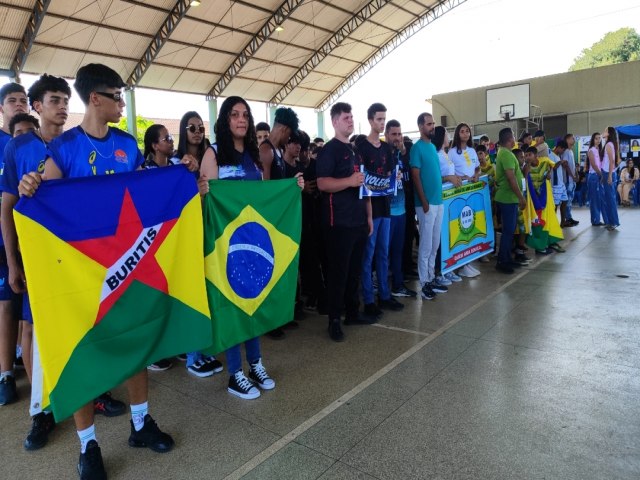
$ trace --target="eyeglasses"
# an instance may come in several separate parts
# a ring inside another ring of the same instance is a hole
[[[117,102],[124,100],[124,96],[123,94],[119,92],[115,93],[111,93],[105,92],[96,91],[95,93],[104,97],[109,98]]]
[[[205,128],[203,125],[197,126],[193,124],[186,126],[186,130],[187,130],[192,133],[196,133],[197,132],[201,133],[201,134],[205,132]]]
[[[174,140],[173,136],[169,134],[164,137],[159,139],[159,141],[164,141],[167,143],[173,143],[174,141]]]

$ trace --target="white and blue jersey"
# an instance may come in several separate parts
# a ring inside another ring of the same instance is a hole
[[[0,189],[15,196],[19,196],[18,187],[20,181],[24,174],[31,172],[43,173],[44,161],[47,156],[47,146],[43,139],[34,132],[30,132],[12,139],[5,148],[4,153],[4,166],[2,175],[0,178]]]

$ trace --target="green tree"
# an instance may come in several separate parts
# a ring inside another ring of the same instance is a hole
[[[622,28],[616,31],[607,33],[602,39],[595,43],[589,48],[583,49],[581,53],[575,60],[569,71],[574,71],[596,67],[621,63],[636,60],[640,60],[640,36],[637,31],[632,28]]]
[[[137,139],[138,147],[144,152],[144,134],[148,127],[154,124],[154,122],[143,117],[139,115],[136,115],[136,121]],[[122,130],[128,131],[127,124],[127,117],[122,117],[118,123],[113,125]]]

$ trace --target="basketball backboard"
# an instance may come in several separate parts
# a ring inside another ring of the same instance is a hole
[[[530,104],[530,84],[520,84],[511,86],[491,89],[486,89],[486,114],[487,122],[500,122],[524,118],[529,118],[530,112],[529,108]]]

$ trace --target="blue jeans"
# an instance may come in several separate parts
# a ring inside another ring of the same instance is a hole
[[[496,202],[496,204],[501,214],[502,228],[502,232],[497,260],[499,264],[509,264],[512,260],[511,255],[511,251],[518,215],[518,204],[511,204]]]
[[[372,235],[368,237],[365,247],[362,264],[362,286],[363,298],[365,305],[374,302],[373,286],[372,281],[372,263],[375,258],[378,283],[379,298],[382,300],[387,300],[391,297],[387,279],[389,265],[388,260],[390,221],[390,217],[373,218],[373,231]]]
[[[604,201],[603,206],[603,216],[607,225],[619,226],[620,225],[618,216],[616,190],[617,176],[616,172],[612,172],[612,184],[608,184],[608,174],[603,171],[603,182],[602,184]]]
[[[590,205],[591,223],[596,224],[600,223],[601,219],[602,205],[603,201],[602,194],[602,185],[599,176],[595,173],[589,173],[587,181],[588,187],[588,196]]]
[[[573,220],[572,214],[571,210],[575,192],[576,186],[575,182],[570,181],[567,185],[567,192],[568,200],[566,204],[565,216],[567,220]]]
[[[242,369],[240,345],[229,348],[226,352],[227,368],[230,376]],[[261,358],[260,341],[259,337],[256,337],[245,342],[246,355],[247,361],[251,364],[256,362]]]
[[[406,217],[405,213],[400,215],[392,215],[390,223],[389,248],[389,262],[392,275],[392,285],[393,289],[398,289],[404,287],[404,281],[402,269],[403,252],[406,222]]]

